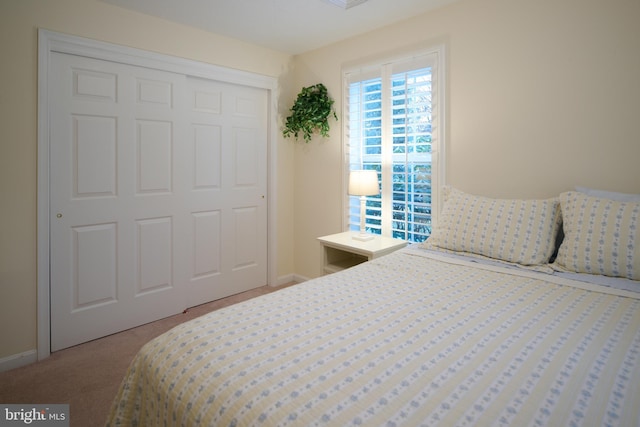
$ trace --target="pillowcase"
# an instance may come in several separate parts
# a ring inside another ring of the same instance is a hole
[[[615,192],[603,190],[594,189],[585,187],[576,186],[575,189],[577,191],[591,196],[625,202],[640,202],[640,194],[635,194]]]
[[[561,209],[564,223],[563,227],[565,236],[554,264],[564,270],[580,273],[598,274],[635,280],[640,280],[640,202],[626,202],[591,196],[578,192],[567,192],[560,195]]]
[[[496,199],[468,194],[450,187],[445,192],[445,201],[441,218],[427,241],[427,245],[459,252],[471,253],[522,265],[530,265],[547,264],[554,251],[556,237],[561,221],[559,202],[557,198],[542,200]]]

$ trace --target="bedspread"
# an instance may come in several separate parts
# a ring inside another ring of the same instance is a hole
[[[640,301],[628,295],[621,296],[551,282],[536,272],[519,275],[498,269],[484,269],[467,262],[449,262],[420,255],[419,251],[406,249],[335,274],[325,276],[219,310],[182,324],[145,345],[132,363],[115,400],[107,425],[144,426],[178,425],[241,426],[381,425],[392,426],[538,425],[547,426],[584,425],[640,426]]]

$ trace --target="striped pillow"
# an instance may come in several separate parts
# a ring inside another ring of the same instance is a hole
[[[563,219],[564,239],[560,247],[554,265],[573,272],[595,274],[640,280],[640,202],[625,202],[591,196],[578,192],[567,192],[560,195],[561,208]]]
[[[428,245],[454,251],[476,254],[517,264],[528,265],[547,264],[554,251],[556,235],[560,227],[560,214],[558,198],[540,200],[495,199],[467,194],[456,189],[448,188],[445,192],[445,202],[440,220],[427,241]]]

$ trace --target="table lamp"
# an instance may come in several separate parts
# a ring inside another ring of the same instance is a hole
[[[366,232],[365,226],[366,206],[366,196],[376,195],[379,194],[379,188],[377,171],[373,170],[351,170],[349,178],[349,186],[348,191],[350,195],[360,196],[360,233],[352,235],[354,240],[367,241],[373,239],[374,235]]]

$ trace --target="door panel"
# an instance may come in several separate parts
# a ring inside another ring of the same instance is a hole
[[[52,350],[56,350],[174,314],[184,309],[183,285],[186,269],[175,263],[174,218],[180,210],[172,200],[172,148],[181,117],[175,96],[171,104],[163,103],[168,97],[152,96],[144,83],[151,80],[163,88],[184,86],[184,76],[69,55],[53,54],[50,86],[52,93],[50,144],[51,150],[51,281],[51,308]],[[144,104],[154,100],[149,109]]]
[[[136,298],[149,292],[171,288],[173,281],[172,267],[174,263],[172,253],[173,246],[172,242],[173,230],[171,217],[136,220],[137,229],[136,231],[137,249],[136,259],[138,260],[137,274]]]
[[[267,213],[266,208],[267,172],[266,166],[267,146],[267,94],[265,90],[194,78],[188,78],[190,107],[188,115],[191,131],[193,159],[193,184],[189,191],[188,204],[192,217],[193,244],[190,249],[194,262],[190,273],[188,305],[191,306],[254,288],[266,283],[267,271]]]
[[[65,54],[52,53],[50,80],[50,147],[51,343],[53,351],[175,314],[189,307],[266,284],[266,158],[267,112],[266,91],[188,77],[184,75]],[[238,259],[250,274],[235,275]]]
[[[73,300],[72,311],[84,310],[102,304],[115,302],[117,295],[117,250],[116,246],[117,236],[117,228],[116,223],[104,224],[73,227],[73,234],[72,238],[74,266]]]
[[[86,197],[112,197],[116,195],[116,180],[117,176],[116,165],[116,141],[117,123],[116,118],[85,115],[73,115],[73,137],[75,144],[73,155],[74,176],[73,181],[75,185],[74,194],[75,198]]]
[[[136,120],[137,133],[136,137],[137,153],[137,194],[170,193],[172,189],[172,149],[173,139],[172,122],[164,121]]]
[[[192,214],[194,239],[193,241],[194,245],[193,276],[194,279],[209,277],[221,274],[221,244],[221,215],[219,211],[209,211],[207,212],[196,212]]]

